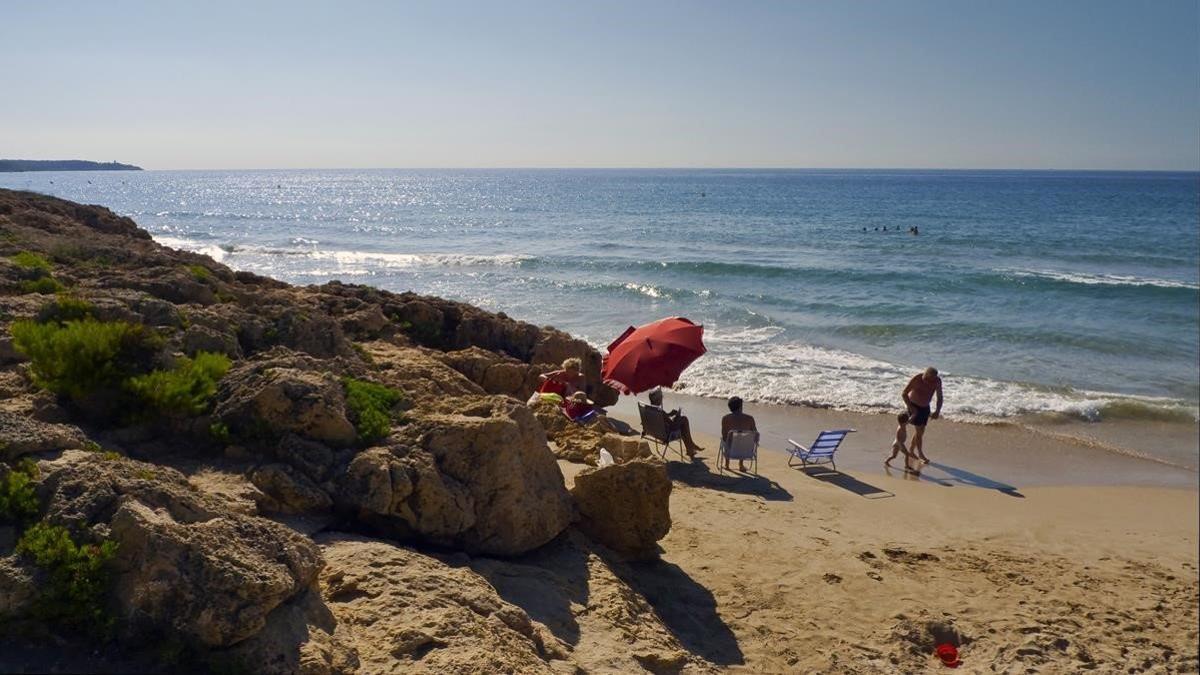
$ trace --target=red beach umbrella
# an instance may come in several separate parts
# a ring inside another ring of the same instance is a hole
[[[681,317],[671,317],[636,328],[630,327],[608,347],[601,372],[604,383],[626,394],[636,394],[658,386],[672,386],[685,369],[706,351],[702,341],[703,327]]]

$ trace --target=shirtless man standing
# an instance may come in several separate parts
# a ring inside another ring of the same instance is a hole
[[[910,450],[919,459],[926,463],[930,463],[923,451],[923,437],[928,419],[938,419],[943,403],[942,381],[936,368],[929,367],[912,378],[902,392],[902,398],[907,408],[911,423],[915,428]],[[936,406],[931,413],[930,402],[936,394]]]

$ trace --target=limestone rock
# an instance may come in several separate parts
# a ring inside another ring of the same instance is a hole
[[[0,619],[17,616],[26,611],[35,598],[38,586],[36,582],[36,570],[28,561],[17,555],[10,555],[6,557],[0,557]]]
[[[657,542],[669,532],[671,524],[669,508],[671,481],[662,462],[639,459],[622,464],[614,464],[603,468],[586,469],[576,476],[572,493],[580,512],[579,528],[590,537],[630,559],[652,559],[658,556]]]
[[[231,333],[219,331],[200,325],[192,325],[185,330],[182,340],[183,351],[192,356],[201,351],[225,354],[231,358],[240,358],[242,354],[236,336]]]
[[[0,459],[12,460],[23,455],[82,447],[85,440],[83,433],[73,425],[42,422],[27,416],[8,411],[0,410]]]
[[[379,370],[377,376],[384,384],[402,389],[415,402],[439,401],[451,397],[484,393],[481,387],[441,361],[432,356],[430,350],[399,345],[383,340],[361,344]]]
[[[648,443],[638,436],[627,436],[615,433],[605,433],[600,440],[600,445],[611,453],[617,463],[624,463],[640,458],[647,459],[653,456]]]
[[[347,636],[347,630],[337,630],[337,621],[321,599],[318,590],[310,589],[274,609],[268,617],[267,626],[257,634],[220,653],[221,661],[227,663],[230,670],[249,670],[266,675],[337,675],[359,672],[359,661],[357,651]]]
[[[67,526],[80,535],[109,537],[118,543],[113,599],[122,630],[140,636],[143,632],[176,634],[200,648],[226,647],[254,635],[266,627],[273,609],[309,588],[323,564],[319,552],[311,541],[279,523],[230,511],[223,501],[200,492],[177,471],[127,459],[111,459],[97,453],[69,451],[56,460],[38,463],[43,476],[38,491],[50,523]]]
[[[356,511],[361,519],[398,538],[418,537],[436,544],[502,555],[515,555],[543,545],[559,534],[570,522],[572,514],[569,498],[562,484],[562,476],[546,444],[545,438],[528,408],[504,396],[454,400],[455,414],[430,414],[415,416],[402,432],[402,444],[370,449],[356,455],[339,482],[339,501]]]
[[[295,514],[327,510],[332,504],[331,498],[308,478],[290,466],[276,463],[260,467],[251,472],[250,481],[271,499],[265,506],[270,511],[286,514]]]
[[[522,609],[502,600],[491,585],[468,567],[454,566],[403,547],[348,535],[324,534],[317,537],[328,563],[320,578],[321,591],[338,624],[338,632],[347,631],[356,645],[363,672],[459,673],[552,673],[550,657],[563,655],[563,649],[543,627],[534,623]]]
[[[469,348],[445,353],[438,358],[478,385],[487,393],[508,395],[523,401],[527,399],[536,389],[540,381],[538,377],[545,368],[526,364],[514,358],[506,356],[477,347]]]
[[[322,371],[320,365],[292,357],[279,350],[274,350],[260,359],[251,359],[238,364],[222,379],[218,389],[215,416],[235,431],[252,435],[264,431],[278,435],[289,432],[335,445],[349,445],[356,439],[356,430],[347,415],[343,386],[327,365]]]

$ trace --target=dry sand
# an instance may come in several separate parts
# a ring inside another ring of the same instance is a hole
[[[854,425],[859,431],[839,456],[841,472],[789,469],[784,453],[765,447],[760,454],[759,477],[717,474],[715,464],[716,439],[705,433],[698,440],[709,449],[694,463],[671,461],[673,529],[662,542],[662,563],[639,566],[640,590],[683,647],[718,667],[759,672],[917,672],[943,669],[931,653],[936,640],[959,641],[964,672],[1195,672],[1197,668],[1197,556],[1198,504],[1195,472],[1106,452],[1014,428],[933,422],[926,450],[935,463],[919,479],[900,471],[884,474],[881,464],[894,424],[885,416],[789,409],[770,412],[756,409],[766,446],[780,447],[787,435],[808,441],[820,429]],[[715,429],[714,407],[696,398],[684,403],[699,430]],[[628,402],[615,407],[612,416],[638,426]],[[582,467],[561,462],[568,484]],[[582,635],[575,652],[588,649],[589,636]]]

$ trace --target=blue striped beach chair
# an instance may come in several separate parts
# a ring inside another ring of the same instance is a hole
[[[834,456],[840,445],[848,434],[857,430],[851,429],[821,431],[810,447],[806,447],[791,439],[787,439],[791,447],[787,448],[789,454],[788,467],[794,467],[796,459],[800,461],[803,467],[826,463],[830,464],[836,471]]]

